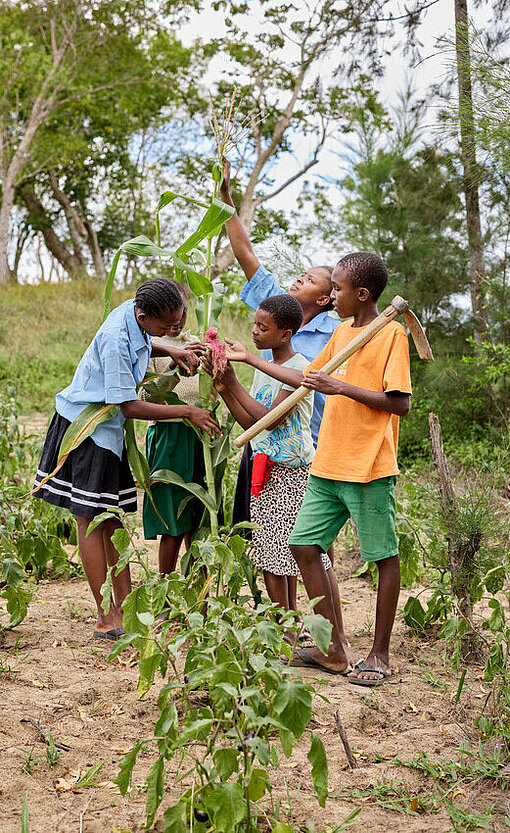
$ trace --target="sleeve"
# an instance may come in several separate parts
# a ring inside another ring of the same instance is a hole
[[[403,328],[401,326],[394,334],[390,347],[388,358],[384,369],[383,380],[383,392],[398,392],[411,394],[412,390],[410,373],[409,345],[407,336]]]
[[[273,274],[267,270],[264,266],[260,265],[250,280],[245,283],[241,291],[240,296],[241,300],[254,310],[257,308],[261,301],[274,295],[285,294],[285,290],[278,284]]]
[[[133,372],[134,361],[132,355],[127,333],[122,329],[115,338],[111,333],[99,342],[99,355],[104,373],[104,400],[106,404],[119,404],[123,402],[132,401],[138,399],[137,387]]]
[[[305,377],[310,370],[320,370],[329,360],[334,355],[333,340],[334,334],[332,336],[317,356],[307,367],[302,370]]]

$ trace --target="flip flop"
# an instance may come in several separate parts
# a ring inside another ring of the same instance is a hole
[[[349,665],[343,670],[339,670],[327,667],[314,659],[306,648],[300,648],[295,651],[291,661],[290,665],[297,668],[311,668],[316,670],[320,670],[325,673],[333,675],[347,676],[353,669]]]
[[[366,679],[355,677],[348,677],[349,682],[355,685],[374,688],[382,685],[385,680],[391,676],[391,671],[386,671],[380,666],[375,666],[366,662],[362,661],[357,663],[354,668],[355,671],[370,672],[377,674],[378,676],[373,679]]]
[[[110,641],[118,641],[126,633],[123,627],[116,627],[118,628],[111,629],[106,632],[94,631],[94,638],[102,639]]]

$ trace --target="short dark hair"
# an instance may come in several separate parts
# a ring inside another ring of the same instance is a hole
[[[328,265],[319,265],[321,266],[313,267],[327,271],[328,277],[324,279],[327,286],[325,294],[331,296],[332,288],[332,284],[331,279],[334,269],[335,268]],[[324,312],[333,309],[333,303],[331,297],[329,303],[322,308]]]
[[[171,278],[153,278],[141,284],[137,289],[135,297],[135,306],[150,317],[159,318],[166,312],[174,312],[185,305],[183,290],[180,284],[175,280]]]
[[[361,251],[348,254],[339,260],[336,268],[340,267],[348,272],[353,287],[363,287],[369,290],[375,302],[377,300],[388,283],[388,272],[384,263],[380,257],[374,253]]]
[[[300,327],[303,321],[303,311],[299,302],[293,297],[286,293],[268,297],[259,303],[259,308],[270,313],[274,319],[276,324],[279,329],[291,329],[293,336]]]

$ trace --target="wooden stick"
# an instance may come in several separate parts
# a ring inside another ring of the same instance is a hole
[[[388,307],[366,326],[352,340],[346,347],[333,357],[321,368],[322,372],[330,375],[386,325],[396,317],[407,310],[407,302],[399,296],[395,296]],[[239,448],[243,446],[261,432],[280,420],[284,415],[295,407],[300,401],[314,392],[301,385],[273,410],[266,414],[238,437],[234,441],[234,445]]]
[[[334,716],[336,725],[345,751],[350,769],[352,770],[358,767],[358,764],[354,758],[352,752],[349,742],[347,738],[345,730],[341,721],[339,711],[336,711]]]

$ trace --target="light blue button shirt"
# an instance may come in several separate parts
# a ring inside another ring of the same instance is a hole
[[[72,422],[89,403],[102,402],[109,404],[137,400],[137,386],[144,378],[152,348],[150,337],[142,332],[136,320],[134,310],[134,300],[128,300],[112,311],[100,328],[82,358],[76,370],[71,384],[56,395],[55,408],[60,415]],[[117,415],[97,427],[91,436],[96,445],[112,451],[120,458],[122,454],[124,417],[120,411]]]
[[[336,328],[341,323],[339,319],[335,319],[326,312],[321,312],[300,328],[291,339],[293,349],[304,356],[310,362],[314,360],[328,342]],[[278,294],[285,294],[285,290],[278,284],[273,274],[267,270],[264,266],[260,265],[249,282],[245,283],[240,294],[241,299],[255,311],[262,300]],[[310,425],[314,446],[316,446],[325,403],[325,395],[314,392],[314,406]],[[272,350],[263,350],[260,356],[272,362]]]

